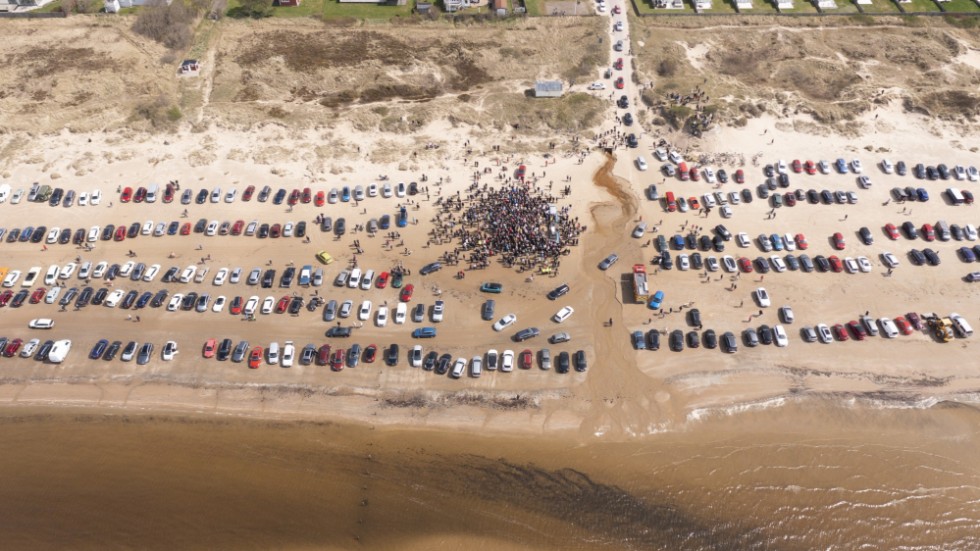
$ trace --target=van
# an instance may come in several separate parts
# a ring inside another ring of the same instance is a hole
[[[148,203],[155,203],[159,195],[159,184],[151,184],[148,188],[144,200]]]
[[[299,275],[298,284],[302,286],[309,286],[312,274],[312,265],[304,265],[301,270]]]
[[[949,198],[953,205],[960,205],[964,203],[965,199],[961,191],[955,188],[947,188],[946,192]]]
[[[962,316],[957,313],[951,313],[949,316],[957,333],[964,338],[972,336],[973,330],[969,323]]]
[[[936,224],[935,229],[937,237],[940,241],[949,241],[951,238],[951,233],[949,225],[945,220],[939,220]]]
[[[267,361],[269,365],[275,365],[279,363],[279,346],[278,342],[272,342],[267,349]]]
[[[675,212],[677,209],[677,205],[675,197],[673,192],[667,192],[665,196],[665,201],[668,212]]]

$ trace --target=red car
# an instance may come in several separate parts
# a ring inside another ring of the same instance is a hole
[[[846,244],[844,239],[841,233],[837,231],[832,237],[832,242],[834,249],[839,250],[844,250]]]
[[[808,243],[803,233],[798,233],[795,237],[796,244],[798,249],[803,250],[808,250]]]
[[[616,89],[623,89],[624,87],[624,81],[623,77],[619,77],[615,80],[614,84]]]
[[[891,223],[887,223],[884,228],[889,238],[896,241],[899,237],[899,233],[896,226]]]
[[[248,365],[250,369],[257,369],[261,364],[263,357],[263,348],[260,346],[256,346],[251,352],[249,358]]]
[[[619,58],[614,62],[613,67],[617,70],[622,70],[623,68],[623,58]]]
[[[114,240],[117,241],[121,241],[125,240],[126,236],[127,228],[123,226],[119,226],[115,231]]]
[[[20,338],[16,338],[11,341],[2,352],[5,357],[14,357],[17,353],[24,341]]]
[[[140,186],[136,191],[133,200],[135,203],[139,203],[143,202],[146,196],[147,192],[145,187]]]
[[[388,272],[382,272],[378,277],[376,281],[376,285],[378,289],[383,289],[387,286],[390,275]]]
[[[898,316],[893,320],[902,334],[907,336],[912,334],[912,328],[910,324],[906,318],[902,316]]]
[[[244,228],[245,222],[242,220],[237,220],[232,227],[230,232],[232,236],[237,236],[241,234]]]
[[[918,313],[914,312],[910,312],[905,315],[908,320],[914,329],[920,331],[923,329],[922,320]]]
[[[812,175],[816,174],[817,169],[815,163],[811,160],[807,160],[804,164],[804,169],[807,174]]]
[[[797,199],[795,193],[791,192],[784,193],[784,201],[787,207],[792,207],[796,205]]]
[[[840,324],[835,324],[832,328],[835,338],[839,341],[845,341],[850,340],[846,330],[844,326]]]
[[[407,302],[411,301],[414,290],[414,285],[408,284],[401,290],[400,297],[401,302]]]
[[[0,307],[6,306],[10,301],[13,296],[13,292],[11,290],[7,290],[0,294]]]
[[[739,266],[742,271],[746,273],[752,273],[754,269],[753,265],[751,260],[745,257],[741,257],[738,261]]]
[[[216,351],[216,339],[213,338],[206,341],[203,346],[202,355],[205,358],[209,358],[213,357]]]
[[[857,321],[852,320],[848,324],[849,329],[853,334],[855,339],[859,341],[864,341],[867,335],[867,332],[865,328],[862,324]]]
[[[331,348],[329,344],[324,344],[318,349],[318,353],[316,359],[316,364],[320,366],[325,366],[329,364],[330,354]]]
[[[935,240],[936,236],[935,231],[932,225],[928,223],[924,223],[921,230],[923,237],[923,239],[930,242]]]
[[[375,361],[377,353],[377,346],[372,344],[367,347],[364,352],[364,362],[368,363],[372,363]]]
[[[803,169],[803,167],[802,163],[798,159],[794,159],[791,164],[791,168],[794,173],[801,173]]]
[[[832,272],[839,273],[843,271],[843,267],[842,262],[839,257],[835,255],[831,255],[828,259]]]
[[[744,178],[744,171],[741,169],[737,169],[734,174],[734,179],[736,183],[740,184],[744,184],[745,179]]]
[[[312,193],[311,188],[305,187],[302,193],[301,202],[308,205],[312,200]]]
[[[270,230],[270,234],[269,234],[271,238],[276,238],[280,237],[282,228],[280,224],[276,223],[271,226]]]
[[[243,306],[243,299],[241,296],[237,296],[232,299],[230,306],[230,310],[229,310],[232,315],[237,315],[241,314]]]
[[[290,303],[291,299],[290,295],[284,295],[278,302],[274,311],[279,314],[284,313],[287,309]]]
[[[191,224],[189,222],[185,223],[184,223],[180,230],[180,235],[190,235],[192,228]]]
[[[520,353],[519,360],[519,367],[523,369],[531,369],[533,361],[533,355],[530,349],[526,349]]]
[[[688,198],[688,204],[691,210],[698,210],[702,207],[700,207],[700,203],[697,197],[693,197]]]
[[[131,187],[125,187],[122,192],[120,198],[120,203],[128,203],[132,197],[133,191]]]
[[[300,191],[297,189],[293,189],[288,198],[288,205],[292,206],[297,204],[300,198]]]
[[[173,201],[175,193],[175,188],[172,183],[168,183],[165,188],[164,193],[162,199],[164,203],[170,203]]]
[[[692,167],[689,172],[690,179],[695,182],[701,181],[700,180],[700,173],[698,168],[696,167]]]
[[[30,304],[38,304],[42,299],[43,301],[47,291],[44,287],[40,287],[34,291],[31,296],[29,300]]]
[[[254,185],[247,186],[242,195],[242,201],[247,202],[251,200],[253,196],[255,189]]]
[[[314,204],[318,207],[322,207],[325,202],[325,194],[322,190],[317,192],[314,198]]]
[[[344,349],[337,349],[333,354],[330,364],[332,371],[340,371],[344,369],[345,352]]]

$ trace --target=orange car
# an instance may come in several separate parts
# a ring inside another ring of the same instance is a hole
[[[214,356],[216,349],[216,339],[213,338],[206,341],[203,347],[202,354],[204,358],[210,358]]]

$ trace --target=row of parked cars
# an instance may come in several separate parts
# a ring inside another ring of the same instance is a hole
[[[71,341],[50,339],[44,340],[37,338],[25,339],[16,337],[11,339],[0,335],[0,356],[7,358],[21,357],[26,359],[31,358],[39,362],[61,363],[66,357],[71,348]]]
[[[356,343],[345,349],[327,343],[317,346],[311,343],[299,348],[291,341],[286,341],[281,347],[275,340],[266,347],[260,346],[250,347],[248,341],[242,340],[236,345],[229,337],[219,341],[211,338],[203,344],[202,353],[203,358],[239,363],[247,361],[249,368],[257,369],[264,363],[271,366],[291,367],[296,363],[302,366],[329,366],[335,371],[357,367],[362,363],[371,364],[380,358],[387,366],[397,367],[402,359],[401,348],[398,344],[392,344],[382,350],[377,345],[371,344],[363,347]],[[471,358],[460,357],[454,361],[451,355],[430,351],[426,353],[420,344],[407,349],[406,359],[409,366],[459,378],[469,369],[470,376],[479,377],[483,370],[509,372],[516,366],[522,369],[531,369],[535,362],[535,353],[528,348],[517,354],[511,350],[505,350],[501,353],[494,349]],[[585,372],[588,366],[584,351],[579,350],[572,355],[564,351],[559,353],[555,366],[556,372],[567,373],[571,364],[577,372]],[[552,367],[552,358],[550,350],[546,348],[536,352],[538,368],[549,371]]]
[[[118,355],[121,361],[127,362],[136,360],[137,365],[146,365],[153,358],[154,345],[151,341],[140,344],[136,341],[130,341],[124,345],[120,340],[99,339],[93,346],[89,354],[89,359],[96,360],[112,361]],[[177,341],[169,340],[163,346],[161,350],[161,359],[165,361],[172,361],[179,352]]]
[[[326,203],[334,204],[339,202],[362,201],[367,198],[380,196],[384,198],[414,196],[420,192],[420,187],[417,182],[391,184],[386,181],[380,185],[375,183],[364,185],[333,187],[329,191],[319,190],[315,192],[309,187],[295,188],[289,191],[285,188],[280,188],[274,192],[272,187],[267,185],[260,189],[253,185],[246,186],[241,192],[241,201],[248,202],[254,198],[259,202],[271,201],[274,205],[286,204],[290,206],[312,203],[316,206],[322,206]],[[155,203],[158,198],[165,203],[171,203],[176,199],[178,190],[175,184],[171,182],[162,187],[157,184],[133,187],[127,186],[120,189],[120,203]],[[202,188],[195,193],[192,189],[185,189],[180,192],[180,203],[184,205],[212,203],[233,203],[238,199],[239,189],[233,187],[224,191],[220,186],[209,189]]]
[[[20,204],[26,196],[28,202],[47,202],[51,207],[60,206],[68,208],[76,204],[80,206],[96,206],[100,204],[102,199],[102,192],[98,189],[87,191],[66,190],[59,187],[53,187],[36,183],[28,190],[21,188],[14,190],[9,184],[4,183],[0,185],[0,204],[7,202],[8,198],[11,204]]]
[[[713,329],[709,329],[702,331],[676,329],[667,333],[668,345],[671,351],[680,352],[686,348],[697,349],[703,345],[706,349],[714,349],[719,348],[726,353],[734,353],[738,351],[738,342],[733,332],[725,332],[720,335]],[[656,351],[660,349],[661,332],[655,329],[651,329],[645,334],[641,331],[634,331],[631,336],[632,344],[635,350],[647,350]]]

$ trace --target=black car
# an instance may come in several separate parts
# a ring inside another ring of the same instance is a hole
[[[109,292],[108,288],[103,287],[98,290],[94,294],[91,299],[91,304],[97,306],[102,305],[107,296]]]
[[[18,308],[26,301],[30,294],[30,292],[26,289],[22,289],[11,299],[10,306],[14,308]]]
[[[204,233],[207,227],[208,221],[204,218],[200,218],[196,223],[193,229],[194,233]]]
[[[54,345],[55,340],[47,340],[40,346],[34,356],[35,361],[42,361],[42,362],[47,360],[50,352]]]
[[[77,245],[81,245],[85,242],[86,236],[86,232],[83,228],[79,228],[75,233],[72,240],[73,244]]]
[[[218,361],[226,361],[229,357],[232,351],[233,341],[229,338],[224,338],[221,342],[216,353],[216,357]]]
[[[423,361],[423,369],[426,371],[433,371],[438,361],[438,353],[434,351],[430,351],[425,357]]]
[[[907,238],[913,240],[918,238],[918,230],[914,224],[910,221],[905,221],[901,227]]]
[[[21,234],[21,230],[18,228],[14,228],[10,230],[7,236],[7,242],[10,243],[16,242],[19,238]]]
[[[909,186],[904,189],[906,196],[906,200],[914,202],[918,200],[918,194],[915,187]]]
[[[51,196],[49,200],[49,206],[58,206],[61,202],[64,195],[64,190],[61,188],[55,188],[53,191]]]
[[[950,172],[947,166],[941,163],[935,168],[938,172],[940,178],[947,181],[950,177]]]
[[[718,339],[716,334],[714,330],[710,329],[704,332],[703,337],[704,346],[709,349],[715,349],[718,344]]]
[[[929,180],[936,180],[939,178],[939,174],[936,168],[932,166],[926,166],[926,178]]]
[[[790,184],[788,174],[784,173],[780,173],[778,177],[779,186],[784,188],[788,188]]]
[[[121,270],[121,266],[117,263],[111,265],[107,271],[105,276],[105,280],[109,281],[113,280],[117,277]]]
[[[748,347],[755,347],[759,344],[759,340],[758,335],[755,329],[750,327],[743,331],[743,339]]]
[[[60,232],[58,240],[59,244],[67,244],[71,241],[72,233],[70,229],[66,228]],[[79,240],[79,245],[81,242]]]
[[[141,227],[140,223],[134,221],[130,226],[127,232],[127,237],[131,239],[135,238],[139,235]]]
[[[550,300],[555,300],[558,298],[563,296],[569,292],[570,288],[568,284],[563,284],[558,287],[554,289],[547,294],[547,298]]]
[[[647,332],[646,338],[647,342],[647,349],[655,351],[660,349],[660,335],[659,331],[655,329],[652,329]]]
[[[895,172],[900,176],[905,176],[907,173],[907,167],[905,161],[898,161],[895,166]]]
[[[622,118],[623,124],[627,126],[631,126],[633,123],[633,118],[631,114],[630,113],[626,113]]]
[[[385,363],[389,366],[397,366],[399,359],[399,345],[395,344],[391,344],[385,351]]]
[[[922,252],[930,266],[936,266],[940,264],[940,259],[937,252],[929,248],[925,248]]]
[[[637,148],[638,146],[638,140],[636,136],[636,135],[631,133],[627,136],[626,140],[628,148]]]
[[[800,262],[795,255],[791,254],[787,254],[785,257],[785,261],[787,268],[791,271],[798,271],[801,266]]]
[[[291,285],[295,276],[296,268],[291,266],[285,269],[280,279],[280,288],[289,288]]]
[[[435,372],[440,375],[444,375],[448,372],[451,365],[452,360],[452,356],[449,354],[443,354],[439,359],[436,365]]]
[[[26,226],[22,231],[18,240],[20,242],[26,242],[30,241],[31,237],[32,237],[35,230],[32,226]]]
[[[301,310],[304,302],[302,296],[294,296],[292,299],[288,308],[289,314],[293,315],[297,315]]]
[[[515,342],[523,342],[532,338],[537,337],[540,333],[539,329],[535,327],[530,327],[519,331],[515,334],[513,338]]]
[[[33,232],[30,238],[31,243],[40,243],[44,239],[47,232],[47,226],[38,226]]]
[[[334,225],[334,232],[336,236],[343,236],[346,232],[346,223],[345,218],[342,217],[337,219],[336,223]]]
[[[280,188],[276,193],[273,199],[273,205],[280,205],[284,200],[286,198],[287,192],[284,188]]]
[[[577,350],[573,356],[574,369],[578,372],[585,372],[587,369],[587,362],[585,354],[583,350]]]
[[[684,349],[684,335],[683,331],[678,329],[671,332],[669,339],[669,346],[672,351],[679,352]]]
[[[487,321],[492,320],[494,316],[495,306],[495,301],[492,299],[487,299],[484,303],[481,309],[481,316],[483,320]]]
[[[924,179],[926,176],[926,171],[925,167],[921,162],[915,165],[913,170],[914,174],[917,179]]]
[[[719,253],[724,252],[725,248],[724,242],[725,240],[720,236],[716,235],[712,240],[714,251]]]
[[[157,308],[161,307],[168,296],[168,291],[164,289],[157,292],[150,303],[152,307]]]
[[[261,288],[272,288],[274,281],[276,273],[276,269],[267,269],[264,274],[261,283]]]
[[[686,246],[688,250],[696,250],[698,245],[697,241],[697,237],[694,233],[689,233],[685,238]]]
[[[665,250],[661,254],[659,263],[660,267],[666,270],[671,270],[673,267],[673,261],[671,255],[669,251]]]
[[[195,201],[198,204],[204,204],[207,200],[209,196],[209,193],[207,189],[201,189],[196,196]]]
[[[93,287],[85,287],[79,294],[75,304],[76,308],[80,308],[85,306],[89,303],[94,292]]]
[[[691,331],[686,334],[687,344],[689,348],[698,348],[700,345],[700,335],[695,331]]]
[[[629,108],[629,101],[627,96],[625,95],[621,95],[621,97],[617,100],[617,104],[619,108],[625,109]]]
[[[113,360],[121,348],[122,346],[122,342],[117,340],[112,342],[106,350],[102,358],[103,360],[108,361]]]
[[[769,263],[767,259],[761,256],[754,259],[753,263],[757,271],[763,274],[767,274],[770,270]]]
[[[864,245],[872,245],[874,241],[872,234],[869,228],[865,227],[861,227],[858,233],[861,240]]]
[[[345,326],[335,326],[327,330],[326,335],[327,337],[346,338],[351,336],[352,332],[352,328]]]
[[[59,303],[60,306],[67,306],[75,298],[78,293],[78,289],[76,287],[72,287],[67,290],[60,300]]]
[[[257,234],[258,237],[263,239],[268,237],[270,232],[270,225],[267,223],[262,223],[259,227]]]
[[[89,356],[91,360],[100,359],[103,355],[108,347],[110,343],[107,339],[101,339],[94,345]]]
[[[698,308],[692,308],[688,313],[688,322],[690,326],[695,327],[701,327],[702,323],[700,312]]]
[[[568,352],[562,351],[558,356],[556,364],[556,372],[560,374],[568,373],[570,361]]]
[[[729,179],[728,176],[727,172],[723,169],[719,169],[717,173],[717,177],[719,182],[723,184],[727,183]]]
[[[702,257],[700,253],[695,252],[690,255],[690,259],[691,265],[693,269],[698,270],[702,269],[704,265]]]
[[[834,196],[830,191],[825,189],[820,192],[820,197],[823,204],[829,205],[834,203]]]
[[[134,290],[130,290],[124,297],[119,306],[124,309],[128,309],[132,307],[138,297],[138,291]]]
[[[806,193],[806,197],[807,201],[811,204],[819,204],[821,200],[820,197],[820,193],[813,189],[809,189]]]
[[[708,235],[701,235],[699,239],[699,246],[702,251],[711,251],[713,247],[712,238]]]
[[[179,229],[180,225],[179,221],[172,221],[167,228],[167,235],[171,236],[176,235]]]
[[[179,267],[174,266],[168,269],[165,273],[162,278],[162,282],[167,283],[174,282],[179,272]]]
[[[298,238],[304,238],[306,235],[306,221],[301,221],[296,224],[294,231],[294,235]]]
[[[722,348],[724,352],[729,353],[733,353],[737,352],[738,347],[737,340],[732,332],[727,332],[722,335],[721,342]]]
[[[906,194],[905,190],[900,187],[892,188],[891,193],[893,197],[896,201],[904,201],[908,199],[908,195]]]
[[[761,343],[765,345],[771,345],[774,340],[774,335],[772,329],[767,325],[763,325],[758,328],[758,336]]]
[[[741,194],[742,199],[743,203],[752,203],[753,199],[753,195],[749,189],[742,189]]]
[[[352,368],[357,366],[360,361],[362,350],[361,346],[355,343],[348,349],[347,358],[347,366]]]
[[[829,261],[824,255],[818,255],[813,258],[816,268],[821,272],[826,272],[830,270],[830,265]]]
[[[184,296],[181,302],[181,306],[182,310],[188,311],[193,309],[198,300],[199,296],[196,292],[192,291]]]
[[[145,307],[150,301],[153,297],[153,293],[148,291],[144,291],[137,300],[135,304],[135,308],[140,309]]]
[[[427,264],[420,269],[420,275],[427,275],[436,271],[441,270],[442,266],[440,262],[432,262],[434,263]]]
[[[769,195],[769,191],[765,185],[761,184],[757,187],[757,192],[760,199],[764,200],[768,199]]]
[[[775,167],[771,164],[767,164],[764,168],[764,175],[767,177],[773,177],[775,174]]]

